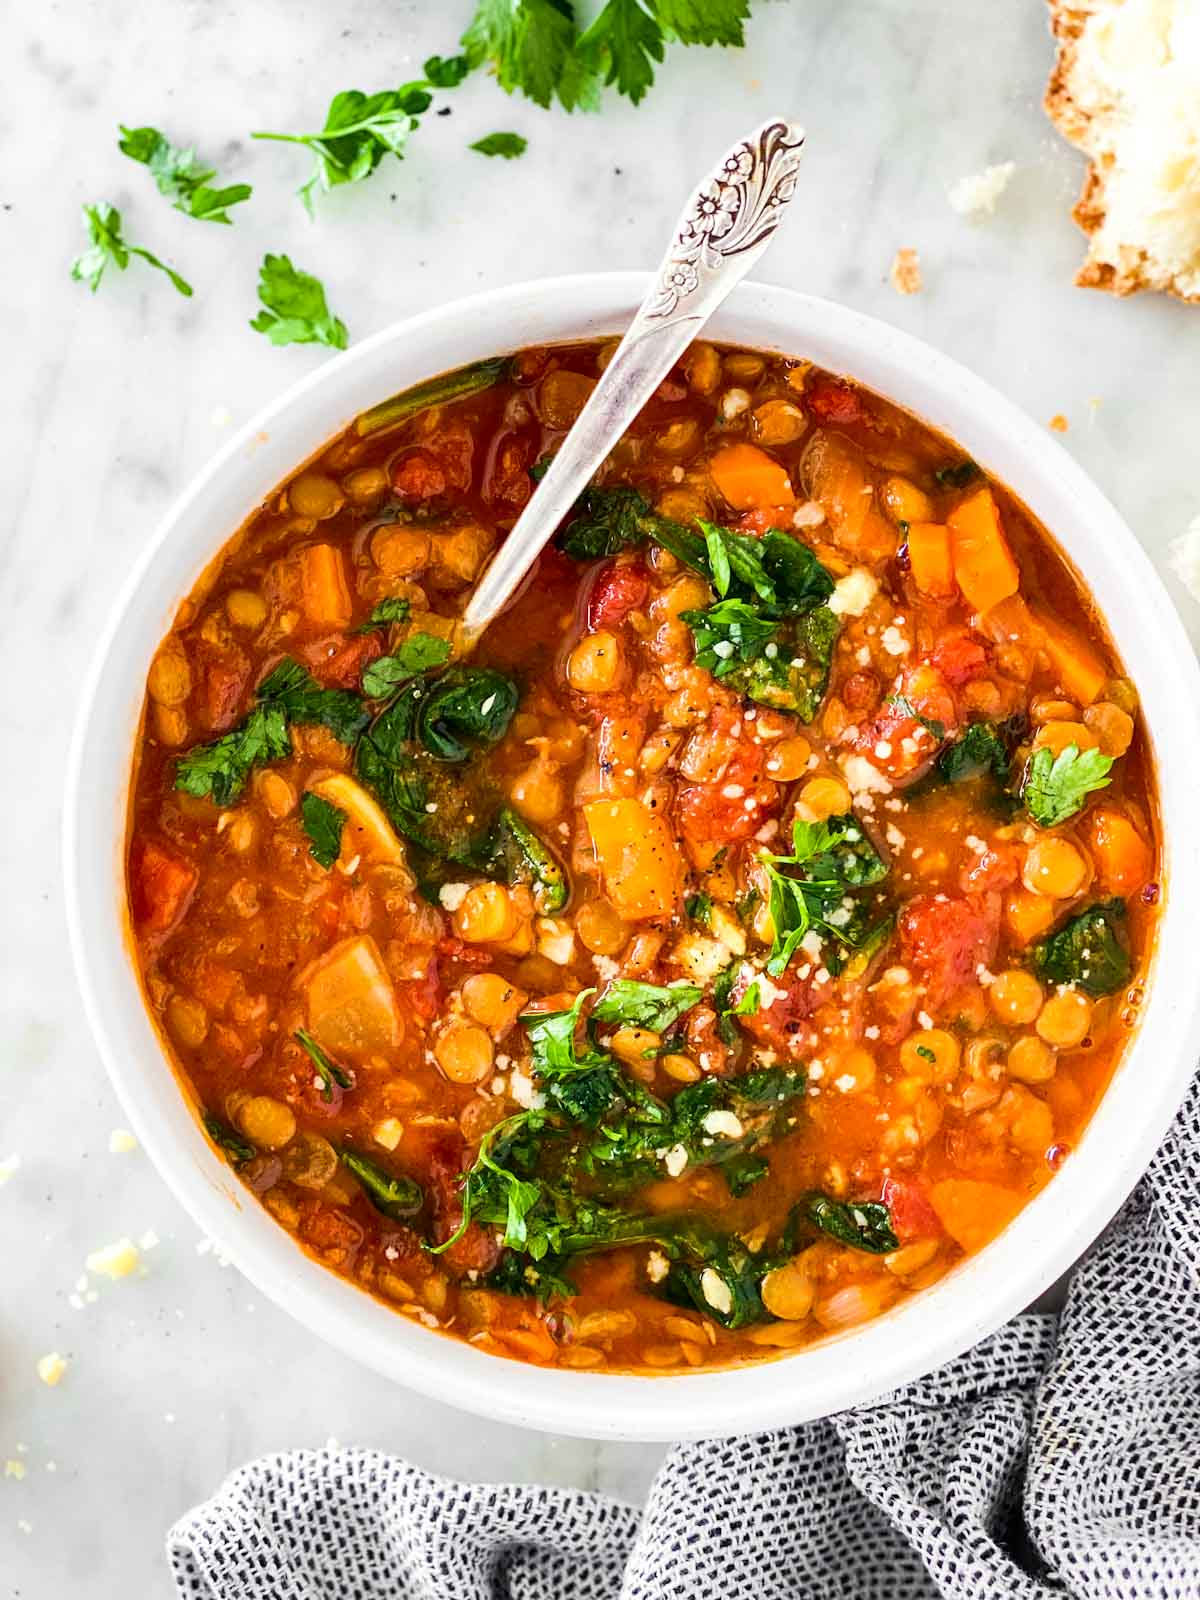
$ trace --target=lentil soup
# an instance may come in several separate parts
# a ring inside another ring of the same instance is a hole
[[[368,411],[257,509],[188,599],[152,663],[130,807],[129,905],[147,1002],[215,1144],[276,1219],[318,1260],[421,1322],[508,1358],[578,1369],[671,1371],[761,1359],[874,1317],[988,1243],[1069,1156],[1135,1024],[1154,936],[1159,848],[1154,782],[1136,699],[1091,602],[1044,528],[951,443],[883,399],[801,361],[697,343],[620,443],[513,605],[464,659],[456,625],[468,594],[591,391],[611,344],[531,350],[452,373]]]

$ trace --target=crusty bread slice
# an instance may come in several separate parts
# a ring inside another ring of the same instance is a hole
[[[1076,282],[1124,296],[1143,289],[1166,291],[1190,302],[1200,302],[1200,0],[1048,0],[1058,53],[1045,98],[1046,111],[1060,132],[1092,161],[1072,216],[1089,237],[1088,252]]]

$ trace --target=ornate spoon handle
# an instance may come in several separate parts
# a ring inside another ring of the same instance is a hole
[[[472,596],[463,619],[464,642],[472,644],[512,597],[535,559],[623,433],[718,306],[765,252],[792,193],[805,135],[797,125],[773,119],[731,148],[693,195],[683,213],[651,289],[586,404],[555,455],[551,465]]]

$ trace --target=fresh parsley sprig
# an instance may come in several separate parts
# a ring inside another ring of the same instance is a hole
[[[300,807],[302,823],[310,842],[310,855],[326,870],[330,869],[340,853],[342,836],[347,817],[346,812],[315,792],[307,791],[302,795]]]
[[[251,186],[243,183],[217,188],[210,186],[217,170],[201,165],[192,147],[183,148],[173,145],[160,130],[150,126],[130,129],[121,123],[118,146],[122,153],[147,167],[160,193],[171,200],[175,209],[197,220],[229,224],[228,207],[246,201],[252,194]]]
[[[179,293],[187,298],[193,296],[192,286],[174,269],[145,248],[129,244],[123,235],[121,214],[107,202],[83,205],[83,212],[90,245],[72,263],[70,274],[74,281],[86,282],[93,293],[97,290],[109,265],[120,271],[126,270],[132,257],[137,257],[166,275]]]
[[[387,597],[376,604],[365,621],[350,631],[354,634],[366,634],[378,631],[385,631],[391,624],[408,620],[411,610],[411,601],[403,597]]]
[[[466,54],[448,58],[433,56],[426,61],[424,78],[369,95],[357,89],[341,91],[332,99],[322,128],[316,132],[296,134],[260,130],[250,136],[256,139],[298,144],[309,149],[314,157],[314,172],[298,192],[311,216],[315,193],[366,180],[388,154],[402,160],[409,137],[419,125],[419,118],[432,104],[431,88],[448,89],[460,84],[472,65]]]
[[[345,349],[348,341],[347,329],[344,323],[330,312],[324,287],[319,279],[295,267],[287,256],[266,254],[261,265],[258,295],[263,308],[249,323],[253,329],[265,334],[272,344],[279,346],[294,343],[319,343],[337,349]]]
[[[372,662],[365,669],[362,678],[363,693],[370,699],[386,698],[395,689],[421,673],[444,664],[448,661],[451,651],[447,640],[421,631],[404,640],[393,654],[383,656]]]
[[[285,657],[258,686],[256,705],[241,723],[220,738],[187,751],[176,763],[175,787],[197,798],[210,798],[222,808],[231,805],[240,797],[250,773],[260,765],[287,758],[292,750],[288,724],[319,724],[328,728],[342,743],[353,744],[370,718],[362,700],[348,691],[322,688],[300,663]]]
[[[1021,793],[1026,808],[1033,820],[1043,827],[1054,827],[1067,820],[1081,809],[1089,794],[1108,786],[1113,759],[1094,748],[1082,752],[1076,744],[1069,744],[1056,757],[1048,747],[1035,750],[1028,764]]]
[[[789,856],[764,854],[759,858],[768,878],[770,915],[774,934],[766,969],[773,978],[782,975],[810,930],[851,950],[874,949],[891,927],[891,918],[870,921],[863,906],[856,903],[852,892],[874,886],[886,876],[888,869],[852,813],[822,821],[813,824],[797,818],[793,826],[793,853]]]

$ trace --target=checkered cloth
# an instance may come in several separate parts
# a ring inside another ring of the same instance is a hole
[[[1076,1270],[1061,1317],[1024,1315],[952,1364],[880,1402],[802,1427],[678,1447],[668,1456],[643,1511],[594,1494],[558,1489],[452,1483],[395,1458],[366,1451],[299,1452],[268,1457],[235,1472],[213,1499],[177,1523],[167,1541],[178,1593],[189,1600],[771,1600],[1038,1600],[1066,1595],[1094,1600],[1199,1600],[1200,1582],[1200,1080],[1144,1181],[1092,1255]]]

